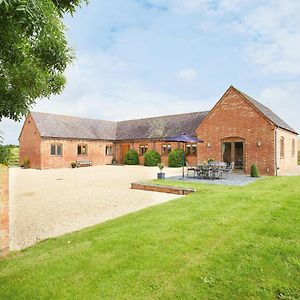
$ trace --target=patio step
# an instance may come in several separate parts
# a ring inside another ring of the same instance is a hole
[[[151,191],[158,192],[175,194],[180,195],[187,195],[191,193],[197,191],[194,189],[177,187],[165,186],[152,184],[142,183],[131,183],[131,189],[142,190],[147,191]]]

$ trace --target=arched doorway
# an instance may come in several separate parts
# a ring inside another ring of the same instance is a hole
[[[221,143],[222,147],[222,161],[228,163],[234,163],[234,169],[237,170],[244,170],[245,162],[245,139],[236,137],[230,137],[232,138],[228,138],[222,139]]]

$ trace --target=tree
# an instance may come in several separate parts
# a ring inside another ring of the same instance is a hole
[[[62,92],[66,82],[64,72],[67,66],[72,60],[74,56],[72,49],[69,48],[65,37],[65,27],[62,21],[63,14],[68,13],[73,14],[76,8],[82,4],[87,2],[87,0],[0,0],[0,120],[5,117],[18,121],[22,116],[26,115],[38,98],[48,98],[53,94],[58,94]]]

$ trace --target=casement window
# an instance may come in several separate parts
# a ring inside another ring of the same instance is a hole
[[[197,153],[197,144],[187,144],[186,147],[186,155],[196,155]]]
[[[293,138],[292,143],[292,157],[294,157],[296,152],[296,148],[295,141]]]
[[[281,137],[280,140],[280,158],[284,158],[285,154],[285,144],[284,137]]]
[[[87,155],[87,145],[85,144],[80,144],[82,145],[78,145],[77,148],[77,155]]]
[[[50,153],[51,156],[62,156],[62,145],[60,144],[51,144]]]
[[[171,147],[172,149],[171,144],[163,144],[162,147],[162,155],[168,155],[171,151]]]
[[[143,155],[147,152],[148,148],[148,145],[140,145],[139,148],[139,155]]]
[[[113,154],[113,146],[109,145],[107,145],[106,148],[105,152],[107,156],[112,156]]]

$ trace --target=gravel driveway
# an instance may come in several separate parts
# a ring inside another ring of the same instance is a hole
[[[180,197],[175,195],[135,190],[130,189],[130,182],[152,179],[156,177],[157,168],[138,166],[96,166],[87,168],[42,170],[11,168],[10,171],[10,250],[18,250],[30,246],[41,240],[77,230],[150,206],[171,200]],[[180,175],[181,169],[166,169],[166,176]]]

